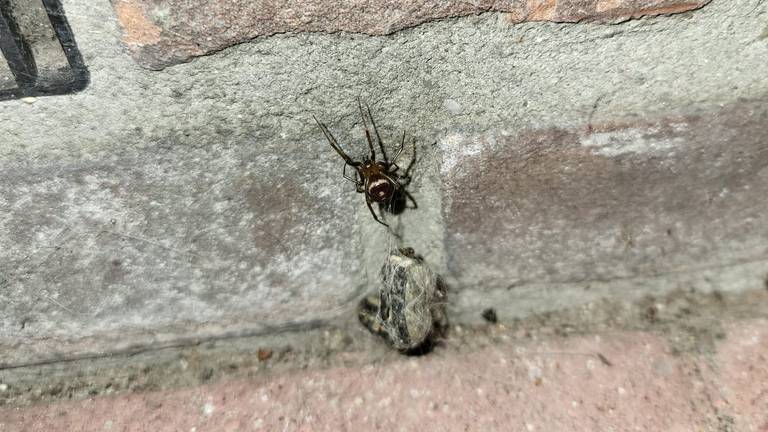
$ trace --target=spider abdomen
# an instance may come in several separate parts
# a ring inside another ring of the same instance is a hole
[[[367,188],[367,193],[373,201],[381,203],[382,202],[388,202],[392,197],[394,193],[394,187],[389,179],[383,176],[378,175],[376,176],[371,176]]]

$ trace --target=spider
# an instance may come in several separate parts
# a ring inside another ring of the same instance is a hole
[[[374,219],[385,227],[389,225],[379,219],[372,207],[372,202],[378,203],[386,208],[391,207],[404,196],[408,197],[416,207],[415,199],[404,189],[410,182],[409,172],[413,164],[413,160],[403,175],[398,175],[399,166],[395,163],[403,150],[405,142],[405,131],[403,135],[401,143],[394,157],[390,162],[388,158],[375,123],[371,114],[370,107],[366,104],[367,115],[371,122],[377,143],[382,155],[382,160],[377,161],[372,136],[366,120],[366,115],[363,109],[362,103],[358,98],[358,104],[369,149],[369,157],[362,161],[355,161],[344,152],[325,124],[313,116],[329,143],[345,162],[343,173],[344,178],[355,183],[356,192],[365,194],[366,204]],[[346,173],[347,165],[355,169],[355,177],[350,176]],[[414,142],[414,156],[415,154],[415,140]]]

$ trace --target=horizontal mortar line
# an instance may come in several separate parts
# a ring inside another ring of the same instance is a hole
[[[305,331],[321,328],[325,326],[332,320],[339,317],[340,312],[347,310],[358,302],[362,295],[366,295],[367,291],[364,286],[360,286],[338,306],[327,310],[321,314],[324,318],[311,319],[304,322],[296,322],[273,326],[265,326],[258,330],[243,330],[227,332],[216,335],[197,337],[180,337],[171,342],[154,344],[134,344],[129,347],[109,352],[98,351],[94,352],[87,352],[65,358],[58,358],[20,363],[0,363],[0,371],[27,367],[42,366],[60,363],[68,363],[82,360],[106,358],[113,356],[125,356],[130,357],[144,353],[168,349],[189,347],[213,341],[233,339],[243,339],[251,337],[278,335],[282,333]],[[148,330],[141,333],[141,335],[151,334]]]
[[[762,255],[742,258],[726,264],[717,264],[697,266],[683,267],[662,272],[658,272],[641,275],[619,276],[602,278],[584,279],[578,279],[562,281],[542,282],[537,282],[529,280],[523,280],[512,284],[507,288],[502,288],[505,289],[527,287],[531,286],[554,285],[558,286],[589,283],[605,283],[621,281],[627,281],[643,279],[657,279],[672,275],[691,273],[709,270],[724,269],[768,261],[768,255]]]
[[[52,359],[21,363],[0,363],[0,371],[30,367],[72,362],[84,360],[104,358],[114,356],[133,356],[148,352],[199,345],[203,343],[214,341],[272,335],[290,332],[310,330],[320,328],[328,323],[328,319],[316,319],[305,322],[291,323],[279,326],[266,327],[260,330],[248,330],[225,333],[213,336],[180,338],[173,342],[162,344],[137,345],[107,353],[103,352],[94,352],[77,355],[67,358]],[[512,288],[537,286],[568,285],[595,282],[603,283],[616,281],[660,278],[668,275],[690,273],[703,270],[728,268],[757,263],[768,260],[768,256],[760,255],[759,257],[745,258],[736,262],[727,264],[703,267],[691,267],[663,273],[625,277],[557,282],[528,282],[503,289],[508,290]],[[342,307],[334,309],[328,312],[338,311]]]
[[[149,352],[154,352],[167,349],[182,348],[219,340],[238,339],[251,337],[264,336],[317,329],[322,327],[328,323],[328,319],[316,319],[305,322],[291,323],[279,326],[266,327],[260,330],[248,330],[231,332],[213,336],[180,338],[173,342],[162,344],[137,345],[107,353],[103,352],[97,352],[85,353],[66,358],[51,359],[22,363],[0,363],[0,371],[28,367],[41,366],[117,356],[125,356],[129,357]],[[650,279],[663,277],[672,274],[679,274],[710,269],[719,269],[759,263],[768,260],[768,256],[763,255],[755,258],[747,258],[735,263],[731,263],[718,266],[700,267],[694,267],[676,271],[644,276],[638,276],[623,278],[597,279],[563,282],[535,283],[525,283],[513,286],[512,288],[538,286],[568,285],[595,282],[612,282],[622,280],[642,279],[646,278]],[[507,290],[511,288],[501,288]]]
[[[305,322],[291,323],[281,326],[267,327],[260,330],[249,330],[232,332],[214,336],[181,338],[173,342],[162,344],[152,344],[140,346],[134,346],[110,352],[86,353],[67,358],[51,359],[32,362],[0,364],[0,371],[31,367],[73,362],[92,359],[97,359],[115,356],[123,356],[130,357],[144,353],[161,351],[167,349],[182,348],[219,340],[240,339],[251,337],[275,335],[286,333],[311,330],[323,327],[328,323],[327,319],[317,319]],[[740,260],[740,262],[717,266],[712,266],[705,268],[691,268],[686,270],[653,275],[628,278],[604,279],[598,279],[570,282],[537,283],[525,284],[542,286],[561,285],[594,282],[610,282],[618,280],[627,280],[647,278],[657,278],[672,274],[689,273],[709,269],[726,268],[758,263],[767,260],[768,256],[762,256],[758,258]]]
[[[68,363],[85,360],[90,360],[118,356],[131,357],[145,353],[177,348],[191,347],[214,341],[273,335],[311,330],[320,328],[327,324],[326,320],[317,319],[304,322],[286,324],[281,326],[269,327],[258,330],[248,330],[231,332],[213,336],[179,338],[173,342],[140,346],[136,345],[111,352],[93,352],[80,354],[65,358],[52,359],[21,363],[0,363],[0,371],[48,365]]]

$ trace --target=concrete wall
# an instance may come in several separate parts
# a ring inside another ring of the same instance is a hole
[[[352,313],[360,295],[376,287],[378,268],[390,246],[412,245],[448,280],[454,322],[477,322],[484,307],[495,306],[502,320],[604,298],[632,299],[680,288],[731,290],[759,289],[768,270],[768,80],[764,77],[768,55],[768,4],[758,0],[696,2],[562,2],[543,8],[535,2],[436,8],[426,2],[415,12],[403,5],[386,26],[349,6],[326,21],[315,18],[336,6],[314,1],[294,17],[244,15],[241,2],[211,2],[213,10],[182,10],[185,3],[170,0],[98,2],[67,0],[63,4],[91,76],[91,85],[80,94],[0,102],[0,368],[222,337],[324,326]],[[353,155],[365,150],[354,98],[369,101],[387,144],[393,145],[404,129],[416,140],[419,158],[411,190],[420,208],[390,218],[392,234],[372,220],[361,195],[341,175],[342,165],[312,120],[312,113],[324,120]],[[223,28],[235,29],[220,40],[212,37]]]

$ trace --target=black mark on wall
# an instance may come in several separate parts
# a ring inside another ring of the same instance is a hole
[[[89,81],[89,75],[59,0],[0,0],[0,49],[2,56],[0,67],[0,101],[22,97],[56,95],[72,93],[85,89]]]

